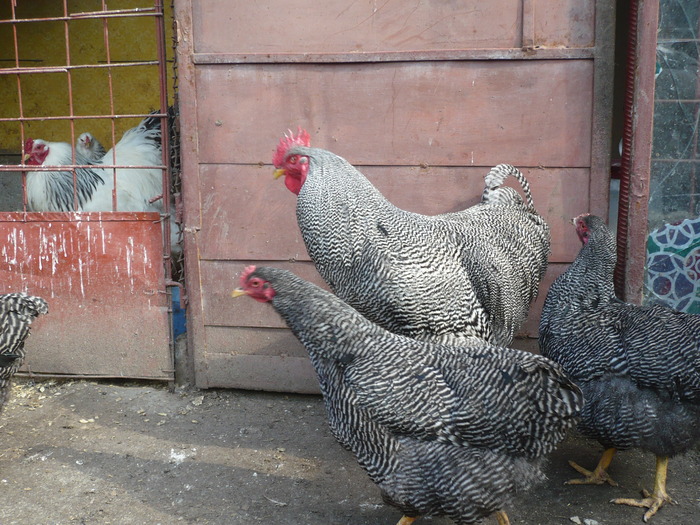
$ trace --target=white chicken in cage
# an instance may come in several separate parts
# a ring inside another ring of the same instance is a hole
[[[78,152],[86,159],[93,163],[100,161],[105,156],[106,151],[103,145],[89,132],[83,132],[78,138],[75,146],[76,152]]]
[[[75,150],[75,165],[94,165],[89,168],[75,168],[75,180],[71,171],[28,171],[27,176],[27,206],[30,211],[53,212],[82,211],[113,211],[112,193],[116,183],[117,211],[163,211],[163,184],[162,169],[153,166],[162,166],[161,135],[161,117],[149,116],[137,126],[125,132],[120,141],[96,162],[86,156],[80,147]],[[28,138],[24,146],[24,160],[28,166],[57,166],[73,164],[73,149],[69,143]],[[100,167],[104,165],[118,165],[115,178],[113,169]],[[126,166],[139,166],[134,169]]]

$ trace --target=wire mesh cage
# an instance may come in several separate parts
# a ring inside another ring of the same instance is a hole
[[[169,48],[166,43],[165,7],[161,1],[128,1],[115,2],[80,0],[56,2],[18,2],[10,0],[0,5],[0,141],[0,175],[3,191],[0,210],[34,212],[61,211],[155,211],[168,219],[171,213],[170,167],[172,163],[171,136],[172,126],[167,116],[175,112],[169,100]],[[127,140],[129,131],[146,122],[153,129],[148,136],[156,146],[142,155],[143,143]],[[45,157],[31,158],[31,148],[39,141],[49,152]],[[164,220],[164,246],[169,246],[170,229],[176,227],[173,220]],[[35,196],[37,192],[55,196],[41,200]]]
[[[27,358],[32,373],[173,379],[171,287],[179,287],[176,260],[180,258],[171,171],[177,152],[177,114],[173,92],[173,47],[169,43],[171,6],[157,0],[72,0],[24,2],[0,0],[0,255],[3,289],[31,291],[49,300],[53,314],[45,322],[54,335],[39,331],[33,342],[51,348],[50,352]],[[82,345],[93,350],[77,359],[73,354]],[[104,325],[105,314],[120,320]]]

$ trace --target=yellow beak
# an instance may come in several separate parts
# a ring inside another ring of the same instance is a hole
[[[281,169],[276,169],[273,174],[274,179],[277,179],[285,175],[285,170],[280,168]]]
[[[29,153],[25,153],[23,157],[23,162],[25,162],[25,163],[30,159],[31,155]]]
[[[245,295],[247,295],[247,292],[244,290],[240,288],[236,288],[238,289],[234,289],[231,293],[231,297],[236,298]]]

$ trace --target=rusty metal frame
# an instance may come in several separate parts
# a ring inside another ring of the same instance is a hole
[[[15,117],[1,117],[0,122],[19,122],[21,143],[24,144],[26,137],[25,123],[34,121],[53,120],[69,121],[73,164],[60,166],[61,171],[73,172],[74,190],[74,207],[78,207],[76,189],[76,169],[92,167],[75,163],[76,119],[111,119],[111,148],[117,143],[115,122],[119,119],[153,116],[161,118],[161,140],[162,160],[160,165],[141,166],[116,164],[116,155],[113,151],[112,164],[102,164],[102,168],[113,170],[112,211],[117,212],[116,168],[145,168],[161,170],[163,193],[155,199],[163,198],[163,210],[160,221],[163,229],[163,245],[162,256],[164,264],[166,293],[170,306],[170,287],[181,285],[172,280],[171,258],[170,203],[170,149],[168,127],[168,109],[167,68],[163,0],[153,0],[153,7],[128,9],[108,9],[106,0],[101,0],[101,9],[89,12],[69,13],[68,0],[62,0],[63,16],[39,18],[17,18],[16,0],[10,0],[12,19],[0,20],[0,24],[11,25],[14,45],[14,68],[0,68],[0,75],[16,75],[19,115]],[[114,91],[111,72],[113,68],[133,67],[153,66],[158,68],[160,109],[157,113],[116,114],[114,104]],[[17,25],[39,22],[63,22],[66,54],[66,66],[33,67],[24,67],[20,65]],[[111,58],[108,20],[115,18],[132,18],[149,17],[154,19],[157,44],[157,60],[130,62],[113,62]],[[40,117],[25,117],[22,96],[22,76],[29,74],[49,74],[65,73],[68,84],[68,98],[69,110],[67,115]],[[108,73],[108,91],[110,114],[92,115],[76,115],[73,107],[72,71],[84,69],[106,69]],[[98,19],[103,21],[103,34],[107,63],[71,65],[69,24],[73,20]],[[0,165],[0,172],[21,172],[22,181],[23,211],[19,215],[21,221],[27,218],[26,173],[32,171],[55,171],[59,166],[26,166],[23,158],[20,165]],[[169,342],[171,362],[174,355],[174,345],[171,322]],[[69,211],[66,216],[77,217],[80,221],[79,215]],[[173,308],[168,306],[170,316]]]
[[[139,8],[115,10],[107,9],[106,1],[102,0],[102,10],[90,12],[69,13],[67,0],[63,0],[63,10],[64,16],[26,19],[16,18],[16,3],[11,1],[12,20],[0,20],[0,24],[11,24],[13,31],[15,68],[0,68],[0,75],[16,75],[19,109],[19,117],[1,117],[0,122],[19,122],[21,142],[25,141],[25,122],[52,120],[69,121],[73,154],[73,164],[60,167],[62,171],[72,171],[75,182],[77,168],[89,168],[90,166],[75,163],[75,142],[76,136],[75,119],[98,119],[111,118],[111,143],[113,147],[117,142],[115,122],[119,119],[148,117],[148,113],[126,114],[116,114],[114,106],[114,90],[111,72],[112,68],[150,65],[158,67],[160,91],[160,112],[149,116],[161,117],[162,164],[154,166],[127,166],[131,168],[145,168],[160,169],[163,175],[162,179],[163,195],[168,195],[170,186],[169,167],[169,137],[167,132],[168,100],[164,19],[164,8],[162,0],[155,0],[152,8]],[[43,22],[48,21],[63,22],[66,48],[66,66],[30,67],[20,67],[20,61],[17,28],[19,24]],[[155,33],[157,41],[157,61],[128,62],[114,63],[111,59],[108,20],[112,18],[133,18],[136,17],[152,17],[155,21]],[[21,75],[65,73],[68,80],[68,92],[69,114],[60,116],[32,117],[25,117],[22,96]],[[74,111],[71,72],[80,69],[106,69],[108,73],[108,93],[110,108],[110,115],[76,115]],[[103,35],[106,53],[106,64],[90,64],[72,65],[70,61],[70,46],[69,23],[74,20],[101,19],[103,23]],[[170,224],[168,220],[170,204],[169,199],[161,196],[163,200],[164,256],[166,264],[166,280],[171,283],[170,263]],[[57,167],[45,166],[26,166],[23,159],[21,165],[23,184],[23,209],[27,212],[26,171],[55,171]],[[117,164],[113,156],[113,163],[100,166],[106,169],[113,169],[114,187],[112,198],[112,210],[117,211],[116,178],[116,168],[128,167]],[[0,165],[0,172],[18,172],[18,165]],[[74,203],[77,209],[77,195]]]
[[[654,0],[636,0],[636,24],[629,29],[637,32],[631,37],[633,46],[629,54],[635,58],[633,74],[628,80],[627,122],[630,132],[623,139],[623,176],[621,181],[618,244],[618,266],[616,275],[624,300],[640,305],[643,294],[648,218],[649,184],[650,180],[653,128],[656,52],[659,11],[659,2]],[[625,163],[627,163],[628,177],[625,181]]]

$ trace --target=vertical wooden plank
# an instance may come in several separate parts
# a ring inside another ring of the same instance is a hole
[[[535,0],[522,0],[521,8],[522,14],[522,19],[521,46],[523,49],[532,48],[535,46]]]
[[[196,359],[197,352],[204,352],[206,345],[204,339],[202,315],[202,290],[200,286],[199,264],[197,234],[201,228],[200,210],[201,202],[199,171],[197,108],[199,101],[196,89],[195,68],[193,62],[192,5],[191,0],[174,0],[174,15],[177,22],[177,50],[180,110],[180,142],[183,208],[182,228],[185,273],[187,282],[188,317],[186,362],[184,367],[194,371],[197,387],[207,388],[207,375],[204,369],[197,369],[198,363],[203,365],[203,359]]]
[[[614,47],[610,42],[614,42],[615,20],[615,3],[608,0],[599,0],[596,2],[595,47],[593,74],[593,106],[591,138],[591,179],[589,189],[590,212],[604,218],[608,218],[611,160],[611,148],[614,64]]]

